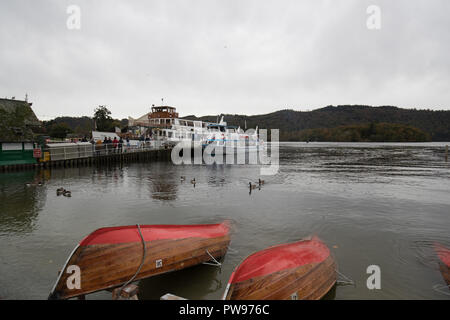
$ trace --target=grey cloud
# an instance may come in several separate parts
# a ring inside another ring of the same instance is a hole
[[[22,97],[28,92],[38,116],[43,119],[63,115],[91,115],[98,104],[108,104],[115,117],[138,116],[148,111],[150,105],[165,97],[165,102],[177,106],[181,115],[194,114],[242,113],[251,114],[265,113],[288,107],[302,110],[320,107],[330,104],[356,103],[446,109],[450,96],[448,88],[450,74],[449,39],[450,22],[446,16],[450,8],[448,0],[414,1],[401,0],[281,1],[173,1],[106,1],[6,1],[0,1],[0,95]],[[382,28],[378,32],[366,29],[366,7],[371,4],[380,5],[382,12]],[[81,7],[81,31],[71,31],[66,28],[66,9],[71,3]]]

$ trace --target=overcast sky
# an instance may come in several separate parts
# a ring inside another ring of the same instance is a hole
[[[76,116],[91,115],[97,105],[107,105],[116,118],[137,117],[149,111],[150,105],[162,103],[176,106],[181,115],[213,115],[221,113],[260,114],[287,108],[309,110],[329,105],[347,104],[392,105],[409,108],[450,109],[450,0],[371,0],[296,0],[290,1],[244,0],[122,1],[102,0],[42,1],[0,0],[0,96],[23,98],[27,92],[37,116],[42,120],[64,115]],[[368,5],[377,5],[381,10],[381,30],[369,30],[366,21],[371,15],[366,12]],[[77,5],[81,11],[81,29],[72,30],[67,27],[68,5]]]

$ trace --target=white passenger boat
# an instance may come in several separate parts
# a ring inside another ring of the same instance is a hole
[[[248,130],[245,133],[240,127],[228,126],[222,119],[220,123],[216,124],[208,124],[207,127],[208,130],[205,139],[203,139],[203,148],[209,147],[222,148],[224,153],[246,151],[257,151],[264,148],[264,143],[258,136],[257,128],[253,130]]]
[[[239,127],[227,125],[222,116],[220,123],[215,123],[184,119],[179,118],[175,108],[170,106],[153,106],[151,112],[137,119],[129,118],[129,126],[140,126],[147,130],[147,134],[151,135],[152,139],[161,141],[169,145],[174,145],[181,142],[194,142],[193,145],[202,146],[202,148],[216,149],[223,148],[223,153],[245,151],[257,151],[264,147],[264,142],[258,137],[258,128],[245,131]]]

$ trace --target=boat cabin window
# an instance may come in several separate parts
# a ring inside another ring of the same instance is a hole
[[[152,112],[161,112],[174,113],[175,109],[176,108],[168,107],[152,107]]]
[[[2,150],[6,151],[15,150],[22,150],[23,148],[22,143],[2,143]]]
[[[209,129],[212,131],[225,132],[225,127],[223,126],[209,126]]]

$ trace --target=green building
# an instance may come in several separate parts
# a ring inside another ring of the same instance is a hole
[[[31,108],[32,103],[25,101],[10,99],[0,99],[0,166],[5,165],[28,164],[36,163],[36,160],[33,156],[33,150],[35,146],[35,139],[33,129],[38,128],[42,125]]]

